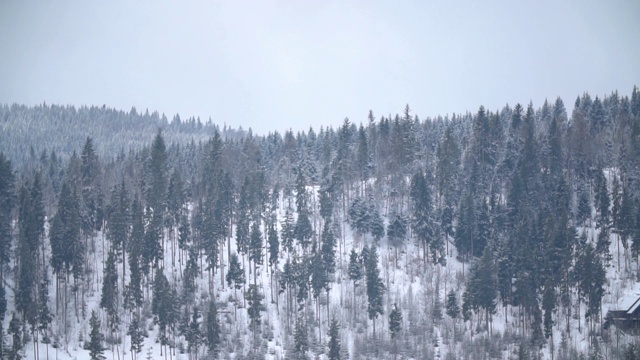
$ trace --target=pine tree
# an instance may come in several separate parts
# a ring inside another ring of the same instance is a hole
[[[328,333],[329,340],[327,345],[328,347],[328,353],[327,355],[329,360],[340,360],[340,350],[341,346],[339,334],[340,329],[337,321],[334,317],[331,321]]]
[[[254,284],[257,280],[257,266],[262,265],[263,261],[263,252],[262,254],[263,245],[262,232],[261,234],[259,222],[255,221],[252,223],[251,231],[249,249],[249,259],[253,262],[254,266]]]
[[[13,173],[11,163],[1,151],[0,154],[0,280],[4,280],[4,268],[10,261],[10,254],[12,239],[12,230],[11,226],[13,209],[15,201],[14,187],[15,185],[15,177]]]
[[[352,248],[350,255],[349,261],[348,272],[349,279],[353,281],[353,303],[354,319],[357,313],[355,308],[356,306],[356,290],[357,282],[361,280],[364,275],[363,270],[363,266],[360,258],[356,250]]]
[[[359,197],[356,197],[352,203],[348,211],[349,221],[353,229],[360,235],[364,235],[369,232],[370,222],[371,224],[370,217],[369,208],[365,202]]]
[[[398,307],[396,303],[394,303],[393,308],[389,315],[389,333],[394,341],[399,333],[400,333],[403,319],[401,310]]]
[[[194,306],[190,322],[188,324],[186,339],[188,343],[188,350],[190,354],[195,353],[197,358],[198,349],[203,340],[199,322],[200,316],[197,306]]]
[[[307,203],[306,181],[302,171],[298,171],[298,174],[296,182],[296,204],[298,216],[295,226],[295,237],[305,252],[310,244],[310,241],[313,236],[313,229],[309,217],[309,211]]]
[[[331,225],[332,225],[330,221],[325,221],[322,234],[322,239],[321,254],[325,269],[328,275],[333,274],[335,270],[336,262],[335,255],[336,257],[336,239],[333,231]]]
[[[403,214],[399,213],[394,213],[391,217],[389,224],[387,228],[387,237],[390,243],[394,246],[395,250],[395,262],[397,268],[398,254],[398,248],[404,245],[404,243],[407,233],[407,219]]]
[[[279,260],[279,253],[280,245],[277,231],[274,224],[270,224],[268,230],[268,242],[269,260],[269,264],[272,268],[277,265]]]
[[[293,252],[293,242],[295,238],[295,225],[292,213],[287,209],[283,220],[281,224],[282,228],[281,232],[282,244],[285,249],[290,253]]]
[[[455,320],[459,315],[460,311],[457,298],[455,291],[452,288],[447,295],[446,308],[446,312],[448,316]]]
[[[138,314],[135,311],[132,318],[127,331],[127,335],[130,336],[130,350],[134,359],[142,350],[144,342],[144,338],[142,328]]]
[[[105,349],[102,344],[104,337],[100,330],[101,325],[96,313],[92,310],[90,321],[90,338],[89,342],[86,347],[89,352],[91,360],[102,360],[106,359],[103,353]]]
[[[44,216],[43,197],[41,188],[40,175],[36,174],[30,189],[23,186],[20,192],[19,206],[17,260],[17,272],[15,299],[16,310],[22,314],[21,318],[35,329],[37,320],[38,304],[37,294],[38,274],[37,256],[40,252],[41,240],[44,234]],[[67,241],[75,241],[71,236]]]
[[[302,316],[298,316],[296,322],[294,336],[294,358],[298,360],[302,360],[307,359],[307,352],[309,349],[307,329],[307,326]]]
[[[118,298],[118,276],[116,268],[116,256],[114,251],[110,251],[107,258],[102,286],[102,293],[100,303],[100,307],[104,309],[107,313],[109,321],[109,327],[112,331],[116,330],[119,323]]]
[[[553,313],[555,309],[556,303],[556,294],[555,289],[550,279],[545,286],[545,288],[543,292],[542,305],[544,313],[544,318],[543,322],[544,328],[544,334],[547,339],[552,335],[552,331],[554,323],[553,320]]]
[[[251,284],[249,287],[245,296],[247,301],[249,305],[247,312],[249,316],[250,323],[249,324],[251,329],[254,333],[258,331],[260,327],[261,321],[261,312],[266,310],[261,301],[265,298],[259,291],[257,285]]]
[[[420,171],[412,176],[410,194],[412,202],[412,211],[411,226],[419,244],[423,246],[423,261],[426,265],[426,259],[427,247],[429,247],[433,236],[432,219],[431,209],[432,207],[431,193],[425,175]]]
[[[488,329],[490,315],[495,313],[496,304],[495,300],[496,296],[497,281],[491,253],[488,248],[485,248],[483,255],[479,262],[475,264],[470,271],[471,275],[467,287],[472,300],[472,305],[485,311],[486,325]]]
[[[596,320],[600,314],[601,300],[604,293],[604,285],[606,281],[606,274],[601,259],[594,254],[594,250],[591,244],[587,243],[576,261],[574,272],[577,275],[578,287],[580,294],[587,304],[587,310],[584,317],[589,320]]]
[[[0,288],[0,324],[4,324],[5,317],[7,308],[7,304],[6,293],[4,283]],[[0,358],[4,358],[6,350],[5,351],[4,330],[4,326],[0,326]]]
[[[9,324],[8,331],[12,338],[12,346],[8,353],[8,359],[13,360],[18,360],[22,359],[21,353],[20,353],[23,348],[22,327],[23,325],[16,313],[14,312],[11,319]]]
[[[373,326],[374,338],[375,336],[375,321],[378,316],[383,314],[383,296],[386,290],[379,273],[377,248],[374,245],[369,251],[369,253],[365,262],[365,269],[367,290],[368,306],[368,311],[369,319],[373,320]]]
[[[182,299],[184,304],[192,304],[194,300],[195,293],[197,289],[196,279],[197,279],[199,272],[197,260],[197,251],[192,247],[189,251],[189,255],[184,272],[184,276],[182,282]]]
[[[152,311],[154,318],[160,329],[161,344],[166,345],[168,340],[167,337],[167,329],[174,324],[177,318],[176,309],[175,305],[177,301],[174,288],[172,289],[162,269],[156,269],[156,274],[153,287]]]
[[[377,207],[372,203],[371,203],[369,207],[369,230],[372,236],[377,244],[383,238],[385,234],[385,230],[384,221]]]
[[[215,358],[220,346],[221,342],[221,330],[219,321],[218,316],[218,312],[216,303],[214,299],[209,300],[209,306],[206,319],[206,343],[210,354]]]
[[[594,182],[595,192],[595,205],[597,212],[597,226],[602,229],[607,229],[609,225],[610,219],[610,200],[608,192],[606,179],[602,170],[603,169],[597,169],[595,172],[595,178]]]
[[[163,223],[164,215],[167,203],[167,194],[168,184],[167,177],[168,171],[167,166],[167,161],[168,157],[165,142],[160,129],[158,131],[152,143],[151,147],[149,167],[149,188],[147,194],[147,204],[153,213],[154,220],[161,224]]]
[[[229,287],[231,287],[233,283],[235,289],[240,289],[245,283],[245,275],[239,260],[238,256],[234,253],[231,257],[228,271],[226,277],[226,281]]]
[[[81,191],[82,199],[81,203],[82,225],[83,233],[87,235],[91,234],[96,227],[97,215],[97,196],[99,192],[96,188],[96,184],[100,170],[100,165],[98,157],[93,146],[93,140],[87,136],[81,155],[81,174],[82,178],[81,183],[82,187]]]

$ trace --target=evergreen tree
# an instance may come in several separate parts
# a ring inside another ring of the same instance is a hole
[[[310,241],[313,236],[313,229],[309,217],[309,212],[307,203],[306,182],[305,178],[301,171],[298,171],[298,174],[296,182],[296,204],[298,216],[295,226],[295,237],[298,241],[305,251],[310,244]]]
[[[256,332],[259,330],[261,322],[261,312],[267,310],[262,303],[264,297],[259,291],[257,285],[251,284],[245,296],[247,301],[249,305],[247,312],[249,316],[250,323],[249,324],[252,331]]]
[[[393,309],[391,311],[389,315],[389,331],[392,339],[394,340],[401,331],[402,323],[403,319],[401,310],[398,308],[397,304],[394,303]]]
[[[302,316],[298,316],[296,322],[294,336],[294,358],[300,360],[307,359],[307,352],[309,349],[308,339],[307,326]]]
[[[130,351],[135,358],[142,350],[144,342],[144,337],[142,328],[138,314],[135,311],[130,322],[127,332],[127,335],[130,336]]]
[[[355,249],[352,248],[350,255],[348,269],[348,273],[349,279],[353,281],[353,299],[354,319],[356,314],[355,308],[356,302],[356,290],[357,282],[363,278],[364,274],[363,269],[363,265],[359,256]]]
[[[147,194],[147,205],[152,211],[154,220],[161,224],[163,224],[164,214],[167,204],[167,195],[168,185],[167,176],[168,172],[167,165],[168,156],[164,139],[159,129],[151,145],[149,165],[149,188]]]
[[[370,217],[369,208],[365,202],[359,197],[356,197],[352,203],[348,211],[349,219],[352,228],[360,235],[364,235],[369,232],[369,228],[371,221]]]
[[[280,244],[277,231],[274,224],[270,224],[268,230],[268,241],[269,261],[269,265],[272,267],[277,266],[279,259],[279,254]]]
[[[395,250],[396,265],[397,267],[398,248],[404,245],[404,241],[406,237],[407,233],[407,219],[403,214],[399,213],[394,213],[391,217],[389,224],[387,228],[387,237],[390,243],[394,246]]]
[[[4,324],[7,307],[6,291],[5,290],[4,283],[0,288],[0,324]],[[4,333],[4,326],[0,326],[0,358],[4,358],[6,352],[5,348]]]
[[[200,315],[197,306],[194,306],[190,322],[188,323],[187,334],[185,337],[188,343],[188,353],[195,353],[197,359],[197,355],[199,347],[202,342],[202,335],[200,327]]]
[[[385,234],[385,230],[384,221],[377,207],[371,201],[369,208],[369,230],[372,236],[377,244],[383,238]]]
[[[218,316],[218,312],[216,303],[214,299],[209,301],[209,306],[207,314],[206,323],[206,343],[210,353],[215,358],[221,344],[221,330],[219,321]]]
[[[8,359],[13,360],[18,360],[22,359],[21,352],[23,348],[22,328],[23,324],[14,312],[11,319],[9,323],[8,332],[12,338],[12,346],[8,353]]]
[[[328,333],[329,340],[327,345],[328,347],[328,353],[327,355],[329,360],[340,360],[340,351],[341,345],[339,335],[340,328],[337,321],[334,317],[331,321]]]
[[[425,175],[420,171],[412,176],[410,194],[412,201],[412,211],[411,226],[418,241],[418,244],[423,246],[423,260],[426,264],[426,259],[427,247],[429,246],[433,236],[432,222],[431,207],[432,207],[430,190]]]
[[[98,193],[96,184],[100,170],[100,165],[98,157],[93,146],[93,140],[87,136],[81,155],[81,170],[82,182],[81,180],[82,189],[81,193],[82,197],[82,207],[81,209],[83,229],[84,234],[89,235],[96,228],[98,199],[97,198]]]
[[[491,253],[488,248],[485,248],[483,255],[479,262],[473,266],[470,272],[471,274],[467,288],[471,297],[473,306],[484,310],[486,314],[485,318],[488,329],[490,315],[495,314],[496,302],[496,293],[497,281]]]
[[[595,191],[595,205],[597,212],[597,221],[596,223],[599,228],[604,229],[608,228],[610,220],[610,201],[608,192],[606,179],[602,170],[603,169],[597,169],[595,172],[595,185],[594,183]]]
[[[40,252],[41,240],[44,234],[44,211],[40,177],[37,173],[29,190],[23,186],[20,192],[18,221],[17,272],[15,299],[16,310],[22,315],[21,319],[35,329],[37,319],[38,307],[37,291],[38,277],[37,271],[38,267],[37,260]],[[73,242],[75,238],[69,237],[67,241]],[[69,257],[67,261],[73,261]],[[79,233],[79,222],[77,229]]]
[[[290,253],[293,251],[293,242],[295,238],[295,225],[292,213],[287,209],[283,220],[281,224],[282,226],[281,234],[282,242],[283,247]]]
[[[455,320],[459,315],[460,311],[457,298],[455,291],[452,288],[447,295],[446,308],[446,312],[448,316]]]
[[[15,177],[13,173],[11,163],[1,151],[0,154],[0,280],[4,280],[4,268],[10,261],[10,254],[12,239],[12,215],[15,199],[14,189],[15,183]]]
[[[335,255],[336,257],[336,239],[333,231],[331,227],[331,222],[325,220],[322,235],[322,239],[321,254],[325,269],[328,275],[333,274],[335,270],[336,262]]]
[[[90,321],[90,338],[89,342],[86,347],[87,350],[89,350],[90,360],[102,360],[106,359],[103,353],[105,349],[102,344],[104,340],[104,336],[100,331],[100,327],[101,325],[96,313],[92,310]]]
[[[602,297],[604,294],[604,285],[606,281],[606,274],[601,259],[594,254],[594,250],[591,244],[587,243],[577,259],[574,270],[577,277],[579,291],[581,296],[585,301],[587,305],[587,310],[584,317],[589,320],[595,320],[599,317]]]
[[[365,269],[367,290],[368,306],[368,311],[369,319],[373,320],[373,324],[374,338],[375,336],[375,320],[378,316],[383,314],[383,297],[386,290],[379,273],[377,248],[374,245],[369,251],[369,253],[365,262]]]
[[[167,337],[167,329],[174,325],[177,318],[176,309],[176,305],[177,301],[175,291],[171,287],[162,269],[156,269],[156,274],[153,287],[152,311],[155,321],[159,326],[160,330],[161,344],[166,345],[168,340]]]
[[[322,257],[322,252],[312,256],[310,267],[311,279],[311,285],[313,292],[313,296],[318,300],[322,290],[326,289],[328,285],[329,281],[328,276],[328,272]]]
[[[233,283],[235,289],[240,289],[245,283],[245,275],[239,260],[238,256],[234,253],[231,257],[228,271],[226,275],[226,281],[229,287],[231,287]]]
[[[183,208],[186,200],[183,181],[180,172],[177,168],[174,168],[170,178],[167,193],[167,208],[169,215],[166,220],[169,227],[172,227],[178,224],[181,224]]]
[[[193,247],[189,251],[189,255],[184,272],[184,276],[182,282],[182,298],[184,303],[189,305],[193,303],[195,295],[197,288],[196,280],[200,272],[197,261],[197,252]]]
[[[555,289],[550,279],[545,286],[543,293],[542,305],[544,312],[544,318],[543,322],[544,328],[544,334],[547,339],[552,335],[552,331],[554,323],[553,320],[553,313],[555,309],[556,303],[556,294]]]
[[[263,255],[262,251],[263,247],[262,232],[261,234],[259,222],[255,221],[252,225],[251,229],[249,253],[249,259],[253,262],[254,266],[254,283],[256,282],[257,276],[257,266],[262,265],[263,261]]]
[[[118,294],[118,276],[116,268],[116,256],[114,251],[110,251],[107,258],[102,286],[102,293],[100,303],[100,307],[104,309],[107,313],[109,321],[109,327],[112,331],[116,330],[119,323]]]

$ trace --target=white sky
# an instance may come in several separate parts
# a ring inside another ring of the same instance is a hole
[[[94,105],[164,112],[170,120],[176,112],[183,118],[195,116],[264,134],[270,130],[301,129],[340,124],[346,116],[356,123],[365,122],[369,108],[378,116],[401,112],[407,102],[421,117],[476,111],[480,104],[494,110],[515,102],[540,104],[561,95],[569,110],[578,94],[587,91],[594,95],[605,95],[616,89],[627,95],[640,80],[640,0],[601,1],[317,1],[307,0],[275,1],[24,1],[4,0],[0,4],[0,103]]]

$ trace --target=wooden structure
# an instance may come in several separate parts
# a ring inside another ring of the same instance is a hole
[[[620,305],[620,309],[613,310],[609,310],[607,314],[605,323],[602,325],[606,329],[611,325],[615,325],[620,330],[630,335],[636,336],[640,335],[640,296],[634,296],[633,298],[623,301]]]

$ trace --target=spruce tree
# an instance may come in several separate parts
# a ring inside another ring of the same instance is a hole
[[[259,291],[257,285],[251,284],[245,296],[249,306],[247,310],[249,317],[250,322],[249,323],[251,329],[254,333],[259,331],[261,322],[261,312],[266,310],[261,301],[265,298]]]
[[[368,311],[369,319],[373,320],[373,332],[375,338],[375,321],[378,316],[383,314],[383,297],[386,290],[379,273],[377,248],[374,245],[370,250],[365,263],[365,269],[367,290],[368,306]]]
[[[385,234],[385,230],[384,221],[377,207],[372,203],[371,203],[369,207],[369,230],[372,236],[377,244],[383,238]]]
[[[195,353],[197,359],[197,355],[199,347],[202,342],[202,335],[200,327],[200,315],[197,306],[194,306],[192,314],[191,319],[188,323],[186,338],[188,345],[188,353]]]
[[[268,240],[269,264],[272,268],[277,265],[279,260],[279,254],[280,244],[277,230],[274,224],[270,224],[268,230]]]
[[[221,344],[221,332],[220,323],[218,317],[218,312],[216,303],[214,299],[209,300],[209,306],[206,319],[206,343],[210,354],[215,358]]]
[[[263,252],[262,254],[263,245],[262,232],[261,234],[259,222],[256,221],[252,223],[251,231],[249,249],[249,259],[253,262],[254,268],[253,274],[254,276],[254,284],[257,280],[257,267],[263,263]]]
[[[361,260],[356,250],[352,248],[350,255],[348,269],[348,273],[349,279],[353,281],[353,305],[354,319],[356,316],[356,290],[357,282],[361,280],[364,276],[363,267]]]
[[[447,295],[446,308],[446,312],[448,316],[455,320],[459,315],[460,311],[457,298],[455,291],[452,288]]]
[[[104,337],[100,330],[100,321],[97,316],[96,312],[92,310],[90,321],[90,338],[89,342],[86,347],[87,350],[89,350],[90,360],[104,360],[106,359],[103,353],[105,349],[103,346]]]
[[[118,294],[118,276],[116,268],[116,256],[114,251],[110,251],[107,258],[102,286],[102,293],[99,307],[104,308],[108,316],[109,327],[112,331],[116,330],[119,323]]]
[[[135,359],[142,350],[144,342],[143,330],[137,311],[133,315],[126,334],[130,337],[130,350],[134,359]]]
[[[308,337],[307,326],[302,316],[298,316],[296,320],[295,330],[294,335],[294,358],[298,360],[303,360],[307,359],[307,351],[309,350]]]
[[[7,358],[11,360],[18,360],[22,359],[21,352],[24,346],[23,342],[22,333],[22,329],[23,325],[16,313],[14,312],[8,326],[8,334],[11,335],[12,341],[12,345],[11,349],[7,352]]]
[[[161,344],[166,345],[168,341],[167,336],[167,330],[174,325],[177,318],[176,307],[177,301],[174,288],[172,289],[162,269],[157,268],[153,288],[152,311],[155,321],[159,326],[160,330]]]
[[[404,245],[404,243],[407,233],[407,219],[403,214],[399,213],[395,213],[391,216],[389,224],[387,227],[387,237],[389,241],[395,250],[395,262],[397,267],[398,257],[398,248]]]
[[[339,333],[340,329],[337,321],[334,317],[331,321],[328,333],[329,340],[327,345],[328,347],[328,353],[327,355],[329,360],[340,360],[340,350],[341,346]]]
[[[389,315],[389,333],[394,341],[399,333],[400,333],[403,319],[401,310],[398,307],[396,303],[394,303],[393,308]]]
[[[226,281],[229,287],[231,287],[233,283],[235,290],[240,289],[245,283],[245,275],[239,260],[237,254],[233,253],[231,257],[230,262],[229,268],[226,277]]]
[[[484,253],[479,262],[475,264],[470,271],[471,275],[467,287],[472,300],[472,305],[485,311],[486,325],[488,329],[490,315],[495,313],[496,304],[497,280],[491,252],[490,253],[489,248],[485,248]]]
[[[282,228],[281,232],[282,244],[287,251],[289,253],[293,252],[293,242],[295,238],[295,225],[292,213],[287,209],[284,218],[281,223]]]
[[[14,187],[15,185],[15,177],[13,173],[11,163],[1,151],[0,154],[0,280],[4,280],[4,268],[10,261],[10,252],[12,240],[12,214],[15,201]]]

